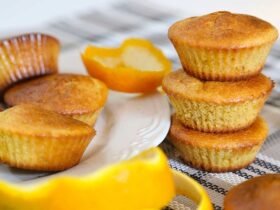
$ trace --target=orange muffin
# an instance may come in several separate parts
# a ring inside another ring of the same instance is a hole
[[[224,210],[276,210],[280,209],[280,174],[268,174],[266,175],[260,176],[246,181],[234,187],[229,191],[225,197],[224,204]]]
[[[61,115],[51,111],[45,110],[33,105],[26,104],[24,105],[19,105],[6,110],[0,113],[0,161],[16,168],[46,171],[57,171],[69,168],[77,164],[82,156],[86,148],[95,134],[95,132],[91,127],[84,123],[69,117]]]
[[[253,123],[270,93],[273,87],[273,82],[265,76],[261,74],[246,80],[235,82],[202,81],[196,78],[186,74],[183,70],[181,70],[168,74],[164,79],[162,85],[163,89],[167,94],[171,103],[175,109],[177,118],[186,126],[193,129],[205,132],[226,132],[239,130],[248,127]]]
[[[169,28],[168,35],[178,54],[185,71],[189,74],[204,80],[233,81],[244,79],[258,74],[263,67],[267,56],[273,44],[276,40],[278,36],[277,29],[269,23],[253,16],[241,14],[234,14],[229,12],[221,11],[198,17],[192,17],[177,22]]]
[[[37,33],[31,33],[5,39],[0,41],[0,93],[2,93],[6,88],[15,83],[22,80],[27,79],[41,75],[44,75],[58,72],[58,56],[60,48],[59,41],[53,37],[48,35]]]
[[[108,93],[107,87],[100,81],[91,77],[87,76],[71,74],[53,74],[21,83],[14,86],[7,91],[4,96],[4,99],[7,105],[12,106],[20,104],[29,103],[35,104],[45,109],[51,110],[61,114],[69,116],[82,121],[90,125],[94,124],[100,112],[106,101]]]
[[[181,122],[173,116],[170,130],[168,136],[168,138],[179,152],[183,160],[188,164],[196,168],[212,172],[223,172],[237,170],[243,168],[252,162],[264,141],[268,133],[268,127],[264,120],[259,116],[254,123],[250,127],[240,131],[232,133],[217,134],[211,133],[206,133],[189,129],[183,126]]]

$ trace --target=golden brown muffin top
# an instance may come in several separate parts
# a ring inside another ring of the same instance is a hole
[[[107,100],[108,91],[107,87],[100,81],[91,77],[87,76],[71,74],[54,74],[25,82],[14,86],[5,93],[4,98],[5,102],[10,106],[12,106],[24,103],[30,103],[35,104],[45,109],[51,110],[63,114],[84,114],[95,111],[103,106]]]
[[[277,29],[269,23],[256,17],[243,14],[236,14],[224,11],[220,11],[197,17],[188,18],[177,22],[169,28],[168,35],[172,42],[182,43],[183,42],[192,46],[197,46],[213,48],[224,49],[245,48],[265,44],[263,43],[273,42],[277,39],[278,35]]]
[[[246,181],[232,188],[228,193],[225,198],[224,203],[224,209],[227,210],[273,210],[280,209],[280,198],[279,200],[280,192],[280,174],[268,174],[266,175],[260,176]]]
[[[93,128],[82,122],[74,119],[70,117],[59,114],[52,111],[45,110],[37,106],[29,104],[21,104],[8,109],[0,113],[0,132],[9,132],[12,134],[16,134],[24,136],[26,135],[33,136],[42,136],[59,137],[68,137],[88,135],[94,136],[95,132]]]
[[[184,127],[182,123],[173,115],[172,118],[172,122],[171,127],[169,133],[169,138],[173,141],[178,141],[184,144],[207,148],[222,149],[220,148],[227,149],[239,149],[248,147],[252,147],[260,144],[264,141],[268,133],[268,127],[264,120],[259,116],[254,123],[249,127],[238,132],[226,133],[207,133],[194,130]]]
[[[163,89],[167,94],[175,97],[197,101],[208,102],[219,104],[227,104],[243,102],[249,100],[251,100],[268,95],[271,91],[273,87],[273,82],[268,78],[262,74],[245,80],[234,82],[203,81],[191,76],[187,74],[182,70],[180,70],[173,72],[169,73],[163,80],[162,85]]]

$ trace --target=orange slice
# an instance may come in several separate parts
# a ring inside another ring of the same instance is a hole
[[[132,93],[139,93],[150,92],[154,90],[159,86],[160,86],[163,78],[167,73],[171,71],[171,62],[165,57],[163,53],[150,42],[143,39],[128,39],[123,42],[119,48],[102,48],[94,46],[88,46],[82,54],[82,59],[90,75],[104,82],[110,89],[123,92]]]

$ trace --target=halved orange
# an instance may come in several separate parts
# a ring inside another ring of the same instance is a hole
[[[0,181],[0,209],[37,210],[140,210],[149,209],[158,210],[168,204],[175,194],[174,184],[172,174],[168,164],[167,159],[163,152],[157,148],[153,148],[129,160],[118,163],[110,166],[84,177],[59,177],[51,179],[46,182],[37,184],[17,186],[4,182]]]
[[[159,86],[160,86],[163,78],[167,73],[171,71],[171,63],[158,48],[155,47],[150,41],[142,39],[128,39],[123,42],[119,48],[104,48],[93,46],[88,46],[82,54],[82,59],[89,74],[94,77],[104,82],[110,89],[123,92],[132,93],[139,93],[150,92],[154,90]]]

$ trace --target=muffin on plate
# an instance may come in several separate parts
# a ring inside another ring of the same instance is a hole
[[[265,76],[261,74],[243,81],[231,82],[202,81],[185,73],[182,69],[168,74],[164,79],[162,85],[163,89],[167,94],[171,103],[175,109],[177,118],[187,127],[204,132],[226,132],[239,130],[248,127],[253,123],[270,93],[273,87],[273,82]]]
[[[0,139],[0,162],[8,164],[9,166],[18,168],[42,171],[57,171],[66,169],[76,165],[79,161],[95,133],[94,129],[88,125],[72,118],[50,111],[42,109],[38,106],[27,104],[23,104],[8,109],[0,113],[0,130],[1,134]]]
[[[57,73],[58,69],[58,56],[60,48],[59,41],[55,38],[51,36],[39,33],[31,33],[5,39],[0,41],[0,93],[3,93],[4,90],[11,85],[19,81],[46,74]]]
[[[171,126],[168,136],[168,140],[172,143],[179,152],[182,158],[185,162],[193,167],[211,172],[223,172],[237,170],[242,168],[250,164],[254,160],[256,155],[264,141],[268,133],[268,127],[264,120],[259,116],[254,123],[249,127],[243,130],[237,132],[217,134],[211,133],[206,133],[189,129],[183,126],[183,125],[173,114]]]
[[[246,181],[234,187],[229,191],[225,197],[224,204],[224,210],[276,210],[280,209],[280,174],[268,174],[266,175],[260,176]]]
[[[203,80],[234,81],[244,79],[258,74],[263,67],[267,56],[273,44],[276,40],[278,36],[277,29],[269,23],[253,16],[241,14],[234,14],[229,12],[221,11],[198,17],[192,17],[177,22],[170,27],[168,33],[169,38],[173,44],[179,56],[184,69],[187,73]]]
[[[54,111],[61,114],[69,116],[82,121],[93,126],[106,101],[108,93],[107,87],[100,81],[88,76],[72,74],[54,74],[38,78],[18,84],[7,90],[4,95],[4,100],[7,105],[10,106],[27,103],[31,103],[45,109]]]

